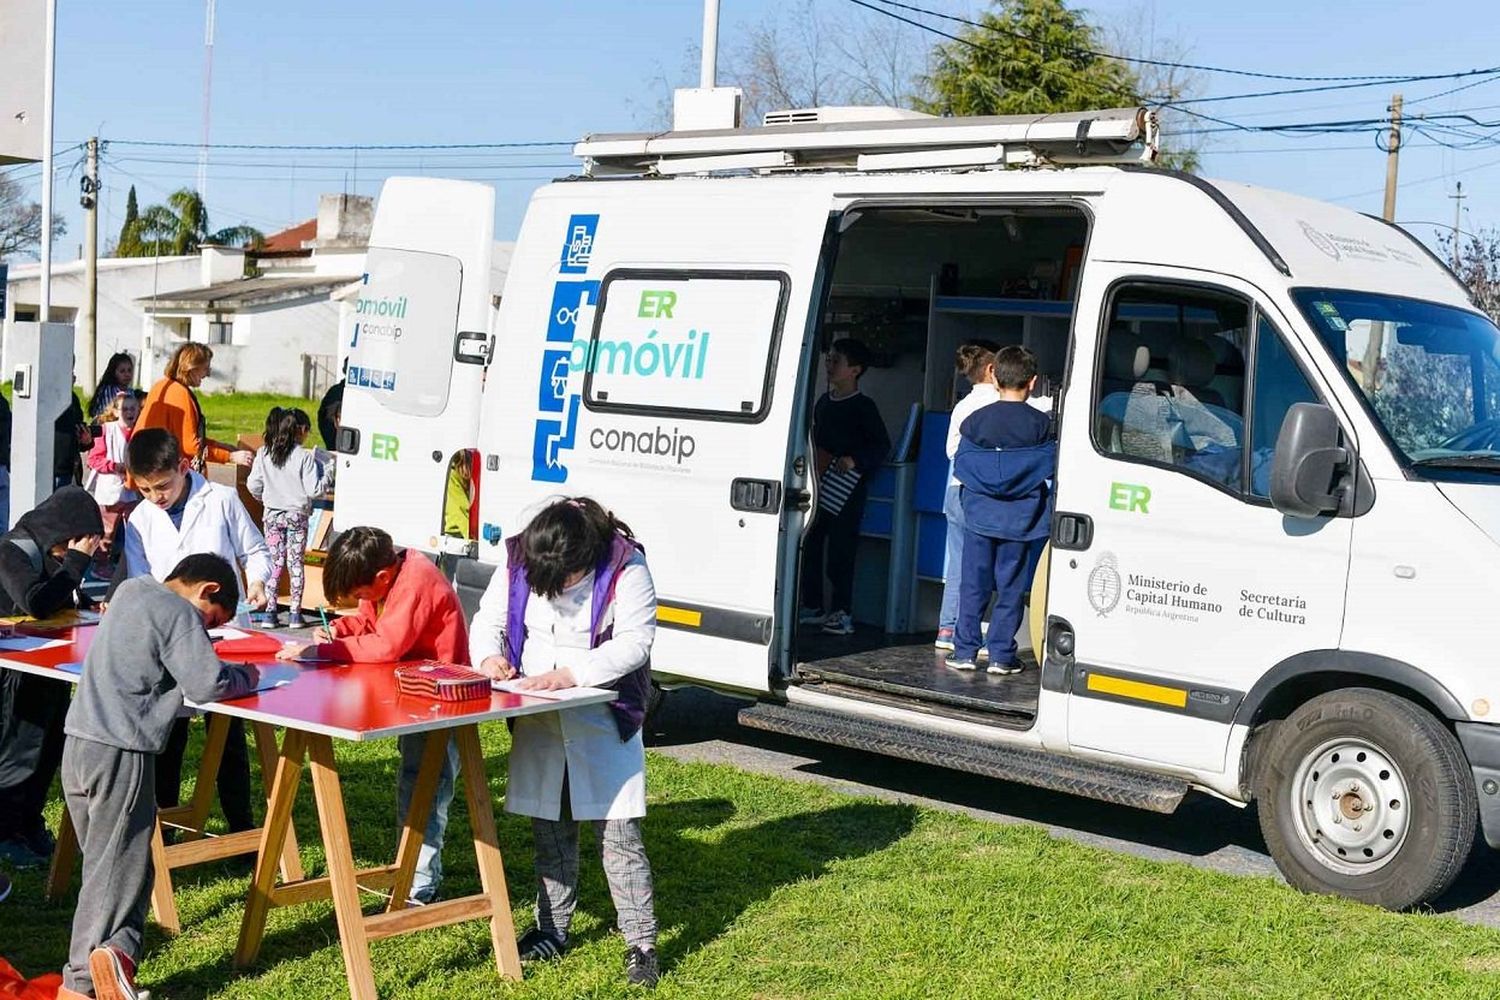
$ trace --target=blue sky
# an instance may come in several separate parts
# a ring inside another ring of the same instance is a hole
[[[210,138],[217,143],[286,144],[474,143],[574,140],[584,133],[638,127],[662,94],[661,76],[683,77],[701,26],[701,0],[585,0],[462,2],[218,0]],[[150,0],[106,4],[59,0],[57,139],[70,144],[94,133],[114,142],[107,153],[101,231],[106,242],[118,231],[127,189],[134,182],[143,205],[196,180],[196,149],[131,147],[128,139],[197,143],[201,128],[204,4],[199,0]],[[1159,0],[1092,0],[1093,17],[1107,23],[1151,23],[1158,39],[1176,39],[1191,61],[1272,72],[1316,75],[1441,73],[1500,64],[1500,21],[1481,0],[1430,3],[1263,1],[1253,4]],[[497,239],[514,235],[531,189],[573,167],[565,146],[534,150],[444,153],[213,151],[207,194],[213,224],[247,223],[269,231],[313,216],[319,192],[377,193],[380,180],[391,173],[433,173],[489,181],[498,188]],[[1335,200],[1363,211],[1379,212],[1386,160],[1369,135],[1300,137],[1215,135],[1202,172]],[[1454,181],[1464,181],[1467,228],[1500,224],[1500,145],[1459,152],[1416,141],[1402,151],[1398,220],[1452,222]],[[1378,88],[1202,105],[1202,110],[1243,122],[1379,117],[1386,111],[1390,88]],[[1468,81],[1409,84],[1402,88],[1412,110],[1478,109],[1475,117],[1500,119],[1499,76],[1467,90],[1418,105],[1415,100]],[[75,151],[61,157],[57,199],[70,228],[57,247],[58,259],[75,257],[81,237]],[[723,46],[776,9],[775,0],[723,0]],[[1210,74],[1203,77],[1204,96],[1297,86]],[[879,17],[844,0],[815,0],[820,9],[852,23]],[[965,0],[913,0],[920,6],[962,15],[981,5]],[[34,187],[39,169],[22,168],[13,174]]]

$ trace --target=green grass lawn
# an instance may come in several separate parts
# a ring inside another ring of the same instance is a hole
[[[652,755],[647,764],[652,806],[644,827],[656,879],[665,998],[956,998],[1201,997],[1493,997],[1500,993],[1500,933],[1444,917],[1389,913],[1335,899],[1305,896],[1271,879],[1237,877],[1123,856],[1053,838],[1034,826],[999,826],[944,812],[844,796],[824,788]],[[331,906],[315,904],[273,911],[260,963],[242,974],[231,966],[247,880],[219,866],[178,871],[184,934],[171,940],[151,925],[140,980],[156,997],[341,998],[347,995]],[[622,942],[611,930],[613,910],[587,833],[575,948],[560,962],[529,968],[524,983],[502,985],[494,970],[484,923],[475,922],[376,943],[372,950],[382,997],[610,997],[631,995],[622,980]],[[358,865],[386,864],[394,854],[394,791],[398,761],[393,742],[338,746]],[[60,966],[67,944],[71,906],[39,904],[42,876],[27,872],[0,911],[0,953],[32,975]],[[530,926],[531,848],[528,822],[501,815],[500,834],[518,927]],[[455,802],[446,854],[448,894],[469,894],[479,887],[461,797]],[[306,780],[296,822],[309,875],[322,874],[322,852]],[[503,796],[508,731],[494,724],[483,735],[496,802]]]
[[[317,400],[309,400],[294,396],[284,396],[272,394],[227,392],[223,393],[203,393],[198,396],[206,419],[208,436],[231,445],[242,435],[259,435],[263,433],[266,415],[273,406],[302,408],[308,415],[314,425],[310,442],[318,443],[316,419]]]

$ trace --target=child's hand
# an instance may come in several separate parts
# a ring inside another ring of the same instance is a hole
[[[90,535],[71,538],[67,544],[69,550],[81,552],[86,555],[92,556],[101,544],[102,536],[98,535]]]
[[[316,644],[302,643],[287,643],[276,655],[277,660],[288,660],[293,661],[298,660],[316,651]]]
[[[331,628],[325,628],[320,626],[311,633],[313,639],[317,642],[331,642],[334,638]]]
[[[477,666],[476,671],[493,680],[510,680],[519,674],[503,655],[493,655],[485,659]]]
[[[249,585],[246,596],[246,602],[253,610],[260,610],[267,607],[268,601],[264,581],[257,581]]]
[[[236,450],[231,453],[230,458],[232,463],[239,466],[249,467],[253,464],[255,453],[248,450]]]
[[[573,674],[569,668],[559,668],[548,672],[522,679],[517,685],[517,689],[546,691],[570,688],[578,686]]]
[[[843,472],[851,472],[856,466],[855,460],[850,456],[843,456],[837,459],[836,465],[839,470]]]

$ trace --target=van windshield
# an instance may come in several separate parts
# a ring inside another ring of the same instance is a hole
[[[1367,401],[1368,408],[1408,464],[1423,470],[1468,469],[1500,472],[1500,332],[1489,319],[1469,310],[1391,295],[1328,289],[1297,289],[1292,293],[1304,315]]]

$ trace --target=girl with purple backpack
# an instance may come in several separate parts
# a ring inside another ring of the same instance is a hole
[[[650,653],[655,633],[656,597],[643,550],[626,526],[591,498],[559,500],[542,510],[521,533],[505,541],[505,562],[497,568],[471,624],[471,654],[477,669],[495,679],[520,678],[518,689],[555,690],[578,686],[608,688],[619,695],[614,702],[515,718],[505,807],[510,812],[532,817],[537,875],[536,927],[518,941],[522,960],[554,959],[563,954],[577,897],[579,821],[592,822],[626,948],[625,965],[628,982],[651,987],[659,979],[652,878],[643,843],[641,822],[646,806],[642,729],[650,687]]]

